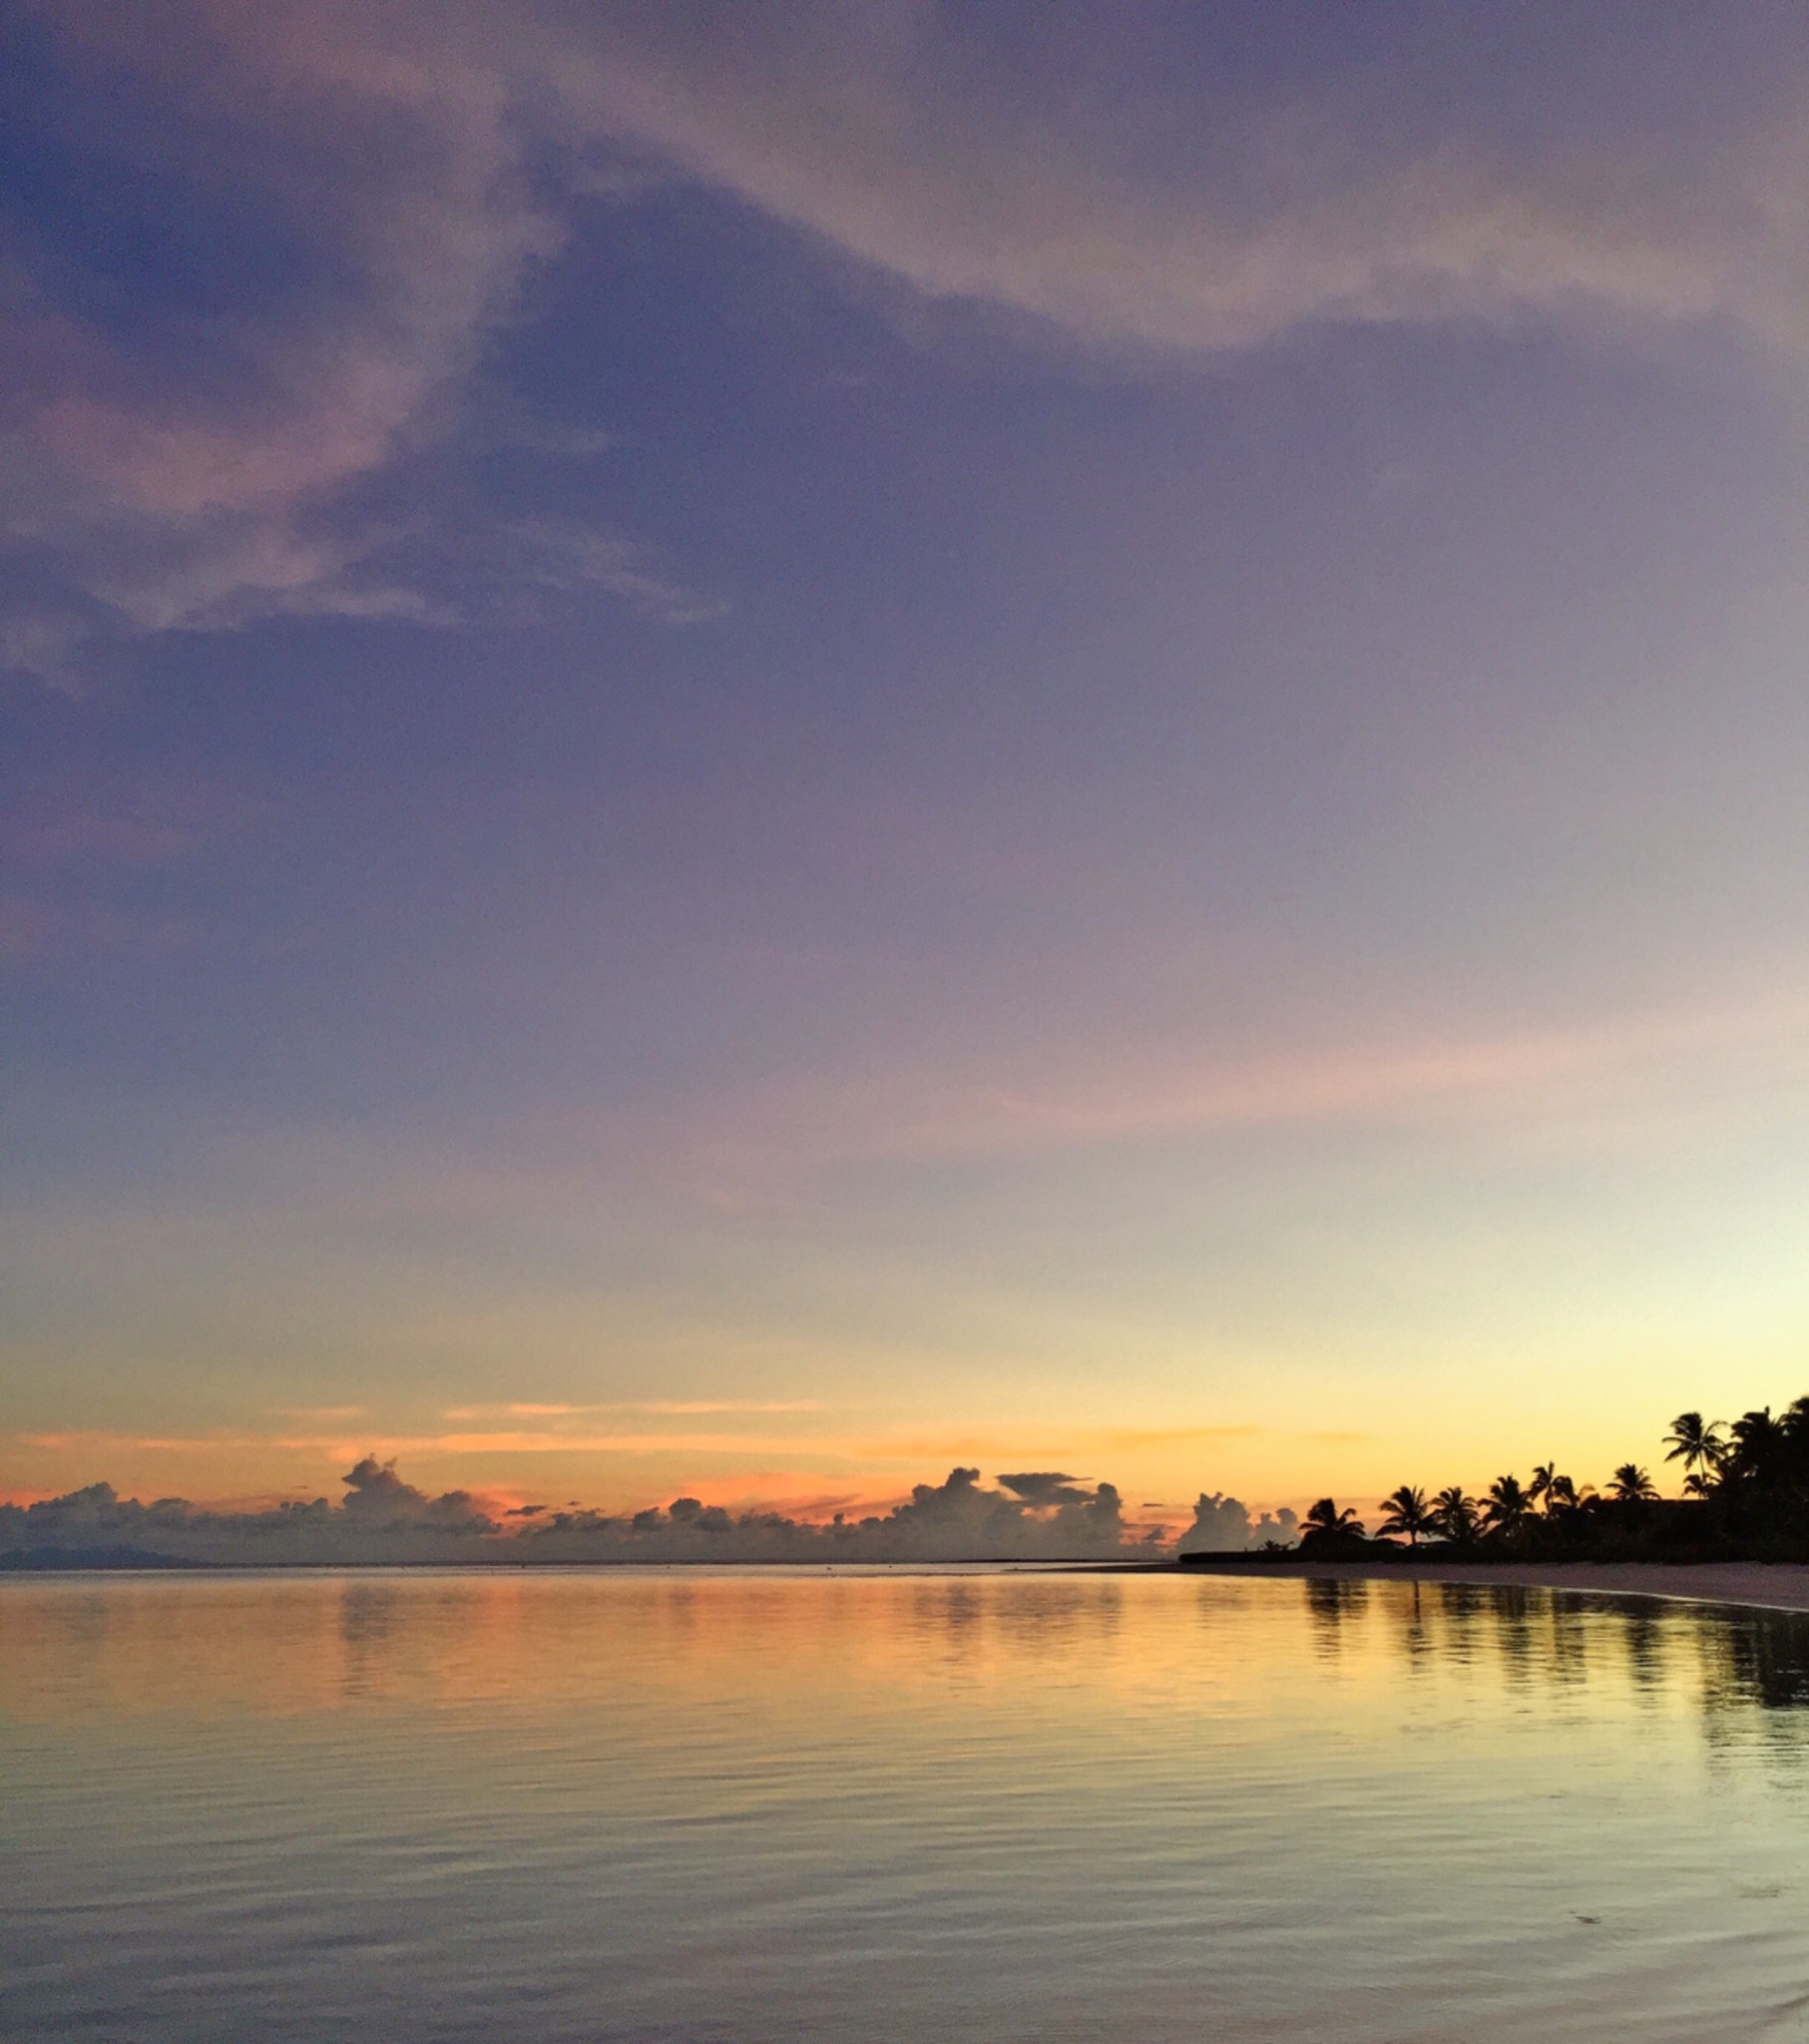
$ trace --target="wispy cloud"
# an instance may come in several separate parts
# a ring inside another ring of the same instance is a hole
[[[1021,79],[989,75],[931,10],[828,7],[744,9],[731,33],[722,18],[611,16],[568,74],[571,119],[634,135],[646,145],[934,296],[992,301],[1092,337],[1190,349],[1244,348],[1310,319],[1387,321],[1585,313],[1589,305],[1665,322],[1723,313],[1796,350],[1809,341],[1801,283],[1752,261],[1769,242],[1781,255],[1793,231],[1798,182],[1785,150],[1734,136],[1704,163],[1627,143],[1517,157],[1468,142],[1460,130],[1366,124],[1302,89],[1267,104],[1178,104],[1145,78],[1139,96],[1151,120],[1187,115],[1208,131],[1204,149],[1132,153],[1081,98],[1072,74],[1052,100]]]
[[[469,1421],[487,1417],[579,1417],[604,1412],[638,1412],[651,1414],[689,1415],[724,1413],[750,1414],[816,1412],[826,1408],[817,1400],[748,1401],[740,1400],[620,1400],[595,1403],[514,1403],[463,1406],[446,1410],[442,1416],[450,1421]]]
[[[679,1118],[614,1132],[622,1155],[651,1163],[670,1184],[730,1209],[782,1197],[847,1164],[998,1159],[1192,1141],[1263,1129],[1511,1127],[1517,1143],[1621,1144],[1708,1086],[1778,1085],[1789,1072],[1809,1085],[1801,1051],[1809,999],[1787,988],[1724,1005],[1655,1008],[1560,1026],[1478,1034],[1401,1032],[1392,1039],[1271,1050],[1137,1043],[1104,1056],[1047,1045],[1033,1069],[1020,1062],[996,1079],[971,1068],[895,1066],[816,1073],[690,1103]]]
[[[400,1430],[372,1422],[370,1414],[298,1413],[305,1425],[273,1431],[227,1427],[186,1434],[84,1429],[19,1432],[4,1437],[17,1449],[36,1450],[87,1467],[140,1463],[146,1456],[191,1467],[273,1466],[283,1458],[343,1464],[371,1455],[385,1461],[486,1464],[522,1460],[585,1467],[616,1496],[644,1491],[646,1467],[687,1457],[695,1473],[710,1470],[737,1495],[796,1494],[802,1471],[860,1471],[863,1496],[893,1494],[902,1475],[928,1464],[975,1463],[995,1467],[1109,1462],[1114,1456],[1192,1449],[1214,1450],[1262,1441],[1305,1449],[1356,1444],[1368,1436],[1343,1430],[1278,1428],[1241,1422],[1139,1428],[1089,1423],[910,1427],[882,1430],[604,1429],[556,1424]]]
[[[872,1168],[940,1168],[1208,1142],[1252,1131],[1393,1129],[1594,1156],[1625,1154],[1711,1109],[1774,1117],[1782,1100],[1809,1095],[1809,998],[1787,984],[1727,1003],[1655,1007],[1519,1032],[1376,1035],[1371,1041],[1290,1049],[1126,1042],[1106,1054],[1051,1040],[967,1066],[859,1062],[738,1086],[700,1087],[608,1110],[580,1101],[459,1126],[438,1145],[381,1131],[320,1127],[239,1147],[227,1130],[212,1132],[220,1196],[235,1202],[254,1188],[262,1215],[331,1217],[335,1224],[455,1224],[566,1213],[611,1193],[716,1216],[791,1210],[845,1174]],[[38,1219],[22,1208],[12,1224],[22,1252],[103,1260],[220,1228],[215,1194],[191,1202]],[[396,1334],[417,1348],[441,1350],[485,1322],[483,1305],[429,1312]],[[563,1417],[616,1410],[748,1410],[741,1400],[560,1402]],[[584,1308],[535,1329],[564,1352],[587,1339]],[[461,1405],[448,1415],[512,1416],[505,1401]],[[771,1411],[814,1409],[809,1401],[760,1401]],[[273,1144],[281,1146],[280,1179],[265,1175]]]
[[[10,393],[0,510],[14,582],[0,629],[0,660],[62,680],[108,635],[225,628],[276,612],[445,623],[457,610],[387,561],[391,522],[359,493],[447,430],[486,337],[512,309],[525,272],[561,246],[574,198],[630,204],[661,177],[693,179],[731,193],[927,302],[965,300],[1097,345],[1208,352],[1251,348],[1310,321],[1526,320],[1651,330],[1713,321],[1797,362],[1809,355],[1803,92],[1769,79],[1744,130],[1634,118],[1624,76],[1615,118],[1519,145],[1473,132],[1429,90],[1393,94],[1387,120],[1301,79],[1242,101],[1204,75],[1173,84],[1158,50],[1114,101],[1084,83],[1110,48],[1102,25],[1063,49],[1057,22],[1031,62],[984,50],[939,9],[913,5],[571,9],[543,0],[405,0],[377,9],[310,0],[279,8],[60,0],[37,11],[64,68],[39,94],[43,117],[141,207],[149,247],[183,208],[211,252],[257,244],[282,256],[214,301],[173,290],[111,323],[94,312],[108,278],[76,279],[23,230],[0,245],[0,361]],[[493,535],[523,553],[521,595],[597,590],[671,626],[708,620],[722,604],[634,538],[516,520]],[[1587,26],[1570,15],[1542,59],[1556,73]]]
[[[542,591],[564,596],[597,588],[616,596],[641,614],[673,627],[703,624],[726,614],[727,602],[690,586],[664,569],[653,549],[626,536],[543,519],[516,522],[492,537],[514,547],[520,559],[515,573],[504,578],[519,600],[523,592]]]
[[[102,1458],[110,1454],[153,1452],[185,1454],[254,1451],[311,1452],[339,1461],[366,1449],[390,1458],[405,1455],[552,1455],[641,1456],[674,1454],[720,1455],[821,1455],[846,1449],[847,1444],[829,1436],[733,1431],[613,1431],[519,1428],[393,1433],[366,1426],[354,1433],[336,1425],[329,1411],[313,1417],[330,1430],[262,1432],[235,1430],[190,1434],[134,1434],[83,1429],[19,1433],[15,1438],[30,1447]],[[894,1458],[907,1459],[910,1451],[900,1446]]]

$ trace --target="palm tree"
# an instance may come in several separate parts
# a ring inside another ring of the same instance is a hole
[[[1327,1497],[1315,1502],[1301,1521],[1304,1534],[1319,1535],[1323,1540],[1343,1535],[1365,1536],[1365,1528],[1353,1508],[1338,1508],[1333,1498]]]
[[[1578,1493],[1573,1479],[1559,1472],[1554,1461],[1537,1466],[1525,1494],[1529,1506],[1542,1501],[1548,1516],[1564,1506],[1578,1503]]]
[[[1412,1546],[1417,1547],[1419,1535],[1433,1526],[1433,1515],[1424,1490],[1405,1484],[1381,1501],[1389,1513],[1378,1528],[1381,1535],[1405,1533]]]
[[[1775,1465],[1786,1438],[1784,1423],[1774,1417],[1768,1406],[1749,1411],[1731,1424],[1732,1447],[1726,1458],[1728,1467],[1742,1474],[1759,1475],[1767,1473]]]
[[[1686,1411],[1675,1418],[1665,1439],[1669,1444],[1666,1461],[1683,1461],[1686,1474],[1684,1488],[1687,1494],[1706,1495],[1715,1477],[1728,1459],[1730,1448],[1720,1421],[1705,1423],[1699,1411]]]
[[[1496,1479],[1491,1485],[1483,1509],[1484,1520],[1493,1529],[1508,1535],[1524,1525],[1531,1512],[1531,1501],[1517,1478],[1511,1474]]]
[[[1657,1495],[1648,1473],[1631,1461],[1615,1468],[1610,1485],[1610,1495],[1619,1502],[1628,1503],[1648,1501]]]
[[[1433,1528],[1455,1544],[1468,1545],[1476,1539],[1480,1526],[1480,1507],[1477,1500],[1466,1495],[1461,1485],[1455,1485],[1439,1492],[1433,1502],[1430,1521]]]

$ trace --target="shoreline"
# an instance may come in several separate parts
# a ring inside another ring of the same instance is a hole
[[[1181,1574],[1241,1577],[1286,1577],[1309,1580],[1368,1580],[1425,1582],[1460,1586],[1534,1588],[1572,1593],[1708,1603],[1809,1614],[1809,1565],[1794,1563],[1723,1562],[1694,1564],[1589,1562],[1530,1564],[1393,1561],[1303,1561],[1226,1557],[1175,1565]]]

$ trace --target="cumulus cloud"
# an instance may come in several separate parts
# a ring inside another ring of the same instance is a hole
[[[1277,1515],[1265,1513],[1253,1524],[1248,1507],[1229,1494],[1202,1492],[1195,1503],[1193,1521],[1175,1544],[1178,1553],[1258,1550],[1270,1544],[1293,1545],[1298,1537],[1298,1517],[1289,1507],[1282,1507]]]
[[[531,1504],[494,1515],[464,1490],[431,1496],[406,1481],[392,1463],[365,1456],[342,1478],[348,1493],[336,1507],[323,1498],[257,1512],[214,1511],[179,1499],[125,1500],[106,1482],[26,1507],[0,1505],[0,1567],[159,1565],[348,1565],[415,1562],[568,1563],[740,1561],[905,1562],[1005,1559],[1104,1559],[1157,1551],[1160,1533],[1138,1539],[1125,1523],[1120,1492],[1109,1482],[1087,1488],[1059,1475],[1005,1478],[1006,1488],[988,1488],[977,1469],[957,1466],[941,1484],[921,1484],[891,1512],[818,1524],[771,1512],[735,1513],[688,1496],[631,1516]]]
[[[1279,65],[1268,80],[1211,47],[1193,68],[1167,61],[1161,23],[1211,44],[1211,17],[1154,7],[1104,28],[1089,10],[1027,8],[989,38],[963,12],[922,4],[574,5],[571,0],[38,0],[18,65],[46,178],[66,202],[0,222],[1,659],[61,679],[108,636],[226,628],[275,613],[453,623],[464,613],[423,581],[417,556],[438,542],[421,482],[402,535],[380,488],[458,417],[460,392],[533,266],[559,250],[578,203],[629,205],[663,178],[698,180],[764,212],[923,302],[962,300],[1095,345],[1214,352],[1254,346],[1309,321],[1508,319],[1720,323],[1799,360],[1809,349],[1809,181],[1803,173],[1803,70],[1786,35],[1773,52],[1742,46],[1744,131],[1679,122],[1641,65],[1735,64],[1730,36],[1692,57],[1614,16],[1529,11],[1507,29],[1524,108],[1563,104],[1573,73],[1594,79],[1569,122],[1517,139],[1401,48],[1321,76]],[[493,535],[517,560],[520,601],[597,589],[668,625],[697,623],[721,606],[628,535],[516,522]],[[101,211],[111,237],[69,227]]]
[[[461,1490],[430,1497],[398,1476],[393,1462],[380,1464],[373,1455],[361,1458],[343,1479],[348,1488],[339,1510],[347,1525],[361,1532],[416,1528],[443,1529],[457,1534],[489,1529],[492,1522],[478,1508],[469,1493]]]

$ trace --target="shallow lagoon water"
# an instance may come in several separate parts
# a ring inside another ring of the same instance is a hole
[[[1418,1584],[983,1572],[830,1574],[690,1571],[18,1578],[0,1584],[0,2028],[10,2040],[732,2040],[1282,2039],[1414,2044],[1419,2040],[1809,2038],[1809,1621],[1775,1614]]]

